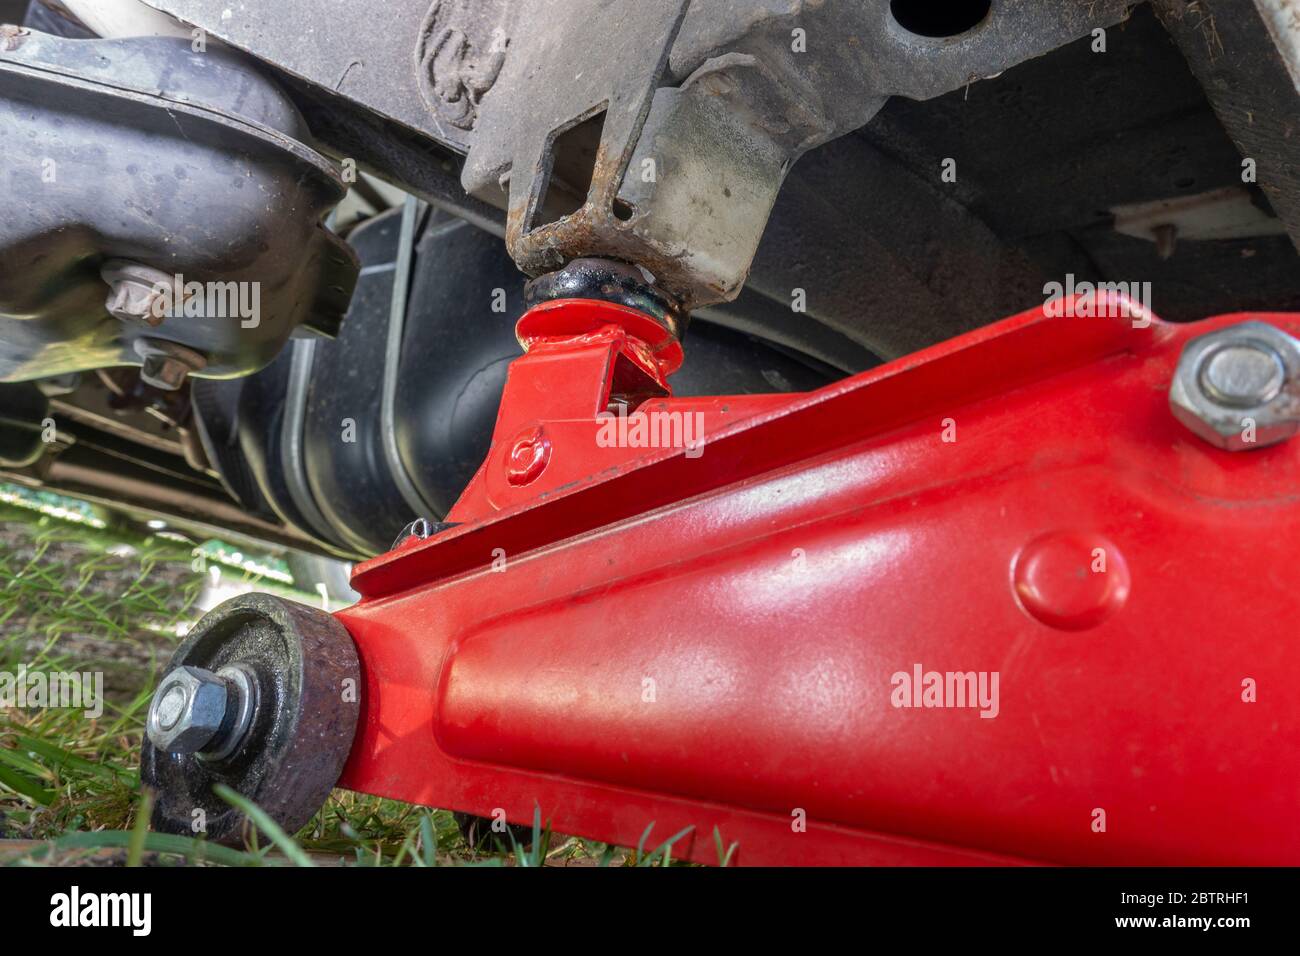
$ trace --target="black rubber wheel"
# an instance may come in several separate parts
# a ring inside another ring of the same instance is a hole
[[[194,754],[163,753],[145,737],[141,761],[141,781],[156,793],[151,825],[158,832],[197,836],[224,843],[241,844],[246,837],[244,816],[212,790],[220,782],[254,802],[290,835],[302,827],[322,806],[338,780],[353,744],[359,712],[360,668],[354,644],[340,621],[323,611],[266,594],[253,593],[234,598],[213,609],[199,621],[172,658],[168,671],[185,664],[214,671],[226,665],[241,664],[255,677],[257,705],[249,729],[234,752],[220,761]]]

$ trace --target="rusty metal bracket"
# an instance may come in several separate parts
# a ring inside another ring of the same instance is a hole
[[[558,9],[550,3],[530,3],[520,11],[514,34],[528,38],[528,44],[515,43],[494,88],[483,97],[475,136],[462,177],[466,189],[479,198],[499,202],[501,188],[508,186],[507,242],[517,263],[533,276],[559,268],[591,246],[592,236],[616,233],[620,225],[614,203],[688,5],[686,0],[649,4],[633,0],[571,0]]]

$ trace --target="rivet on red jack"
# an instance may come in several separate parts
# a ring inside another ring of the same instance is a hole
[[[1021,604],[1030,615],[1050,627],[1065,630],[1083,630],[1097,626],[1123,607],[1128,598],[1131,584],[1128,566],[1118,547],[1100,535],[1082,532],[1054,531],[1035,538],[1017,555],[1013,568],[1014,590]]]

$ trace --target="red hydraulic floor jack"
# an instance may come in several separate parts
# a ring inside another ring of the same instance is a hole
[[[191,634],[154,701],[143,777],[159,791],[155,826],[188,832],[194,807],[206,807],[214,839],[235,833],[238,820],[210,790],[224,780],[290,827],[303,824],[335,786],[527,825],[537,809],[555,831],[633,847],[682,833],[672,855],[715,864],[722,845],[742,864],[924,864],[1020,862],[1091,864],[1300,863],[1300,693],[1300,442],[1287,441],[1300,416],[1300,315],[1224,315],[1192,325],[1167,325],[1122,297],[1046,305],[808,394],[673,399],[666,380],[683,359],[673,322],[623,301],[564,297],[537,304],[518,325],[526,353],[511,366],[489,455],[444,523],[417,522],[391,552],[357,567],[352,581],[363,600],[332,617],[262,595],[216,608]]]

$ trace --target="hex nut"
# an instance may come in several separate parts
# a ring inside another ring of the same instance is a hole
[[[181,666],[169,673],[160,685],[151,703],[147,721],[147,733],[152,743],[162,751],[178,754],[197,753],[212,742],[220,732],[225,721],[230,692],[227,681],[213,672],[197,667]]]
[[[1233,452],[1265,447],[1285,440],[1300,431],[1300,340],[1268,323],[1252,320],[1211,332],[1188,341],[1181,355],[1169,390],[1169,405],[1174,416],[1195,434],[1216,447]],[[1247,441],[1248,425],[1254,421],[1253,441]]]
[[[159,307],[162,297],[159,289],[171,287],[174,280],[161,271],[145,265],[125,260],[109,260],[101,269],[101,276],[110,289],[105,305],[108,312],[119,320],[127,322],[140,322],[155,327],[161,324],[165,317]]]
[[[222,761],[234,754],[241,746],[255,719],[260,697],[256,675],[252,667],[242,662],[220,667],[215,675],[227,682],[230,695],[227,704],[227,725],[219,735],[211,740],[198,755],[201,760]]]

